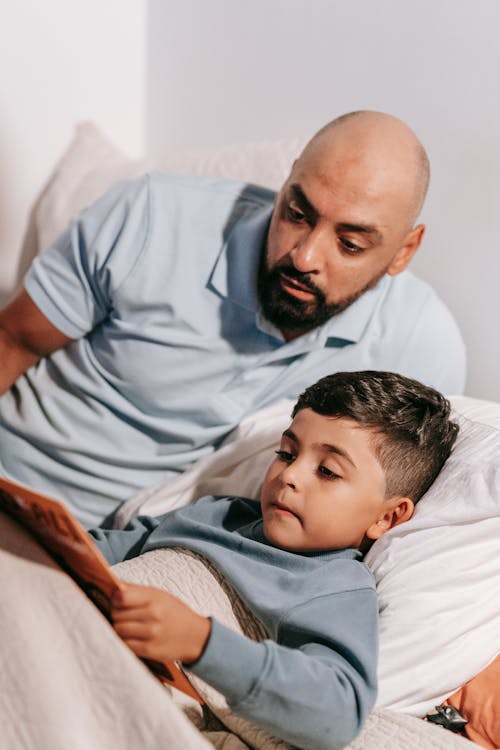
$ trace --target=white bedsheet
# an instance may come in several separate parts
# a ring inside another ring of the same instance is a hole
[[[223,730],[200,733],[187,717],[191,711],[189,700],[174,701],[172,697],[121,642],[107,622],[76,586],[19,527],[7,517],[0,515],[0,567],[2,579],[0,598],[0,710],[1,748],[7,750],[115,750],[205,750],[215,745],[219,750],[271,750],[277,744],[259,732],[243,741],[233,732]],[[477,746],[446,731],[409,716],[399,716],[385,710],[371,714],[363,733],[349,746],[349,750],[464,750]],[[130,578],[151,580],[164,575],[165,566],[147,565],[147,555],[116,567]],[[175,587],[185,589],[182,579],[175,575]],[[205,605],[212,595],[204,590]],[[214,590],[215,601],[220,594]]]

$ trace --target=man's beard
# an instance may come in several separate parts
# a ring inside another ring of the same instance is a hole
[[[265,250],[261,258],[258,272],[257,289],[259,300],[264,317],[282,332],[295,333],[299,335],[321,325],[347,308],[369,289],[373,288],[385,273],[386,269],[381,272],[360,290],[336,302],[327,302],[324,292],[315,285],[309,274],[298,271],[291,263],[279,263],[269,270]],[[301,300],[286,292],[281,285],[281,273],[298,282],[309,291],[314,294],[314,300]]]

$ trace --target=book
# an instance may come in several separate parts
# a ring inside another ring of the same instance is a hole
[[[68,573],[105,616],[110,620],[111,600],[114,593],[122,587],[122,582],[114,573],[103,555],[77,519],[64,504],[8,479],[0,476],[0,508],[23,525],[61,567],[64,571]],[[173,660],[162,663],[149,660],[142,660],[161,681],[183,692],[201,703],[203,701],[182,670]]]

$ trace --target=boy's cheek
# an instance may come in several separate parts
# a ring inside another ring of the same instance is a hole
[[[268,503],[275,492],[277,477],[279,473],[279,468],[276,464],[276,460],[274,460],[265,475],[260,494],[261,507]]]

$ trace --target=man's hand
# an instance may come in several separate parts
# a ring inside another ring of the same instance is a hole
[[[186,663],[195,662],[202,654],[209,637],[211,628],[210,619],[199,615],[174,596],[160,589],[128,583],[123,583],[123,590],[113,595],[111,615],[113,626],[117,633],[137,656],[161,662],[168,660],[179,660]]]

